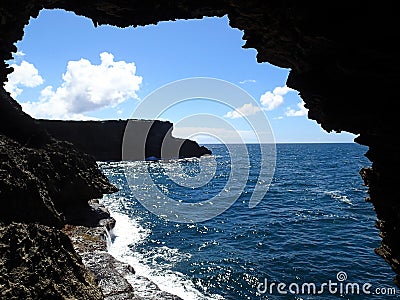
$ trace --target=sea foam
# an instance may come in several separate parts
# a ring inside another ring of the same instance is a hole
[[[134,268],[136,274],[127,275],[127,279],[134,289],[137,295],[146,299],[154,299],[154,294],[160,290],[177,296],[185,300],[192,300],[225,299],[219,295],[205,296],[188,277],[179,272],[170,271],[169,267],[174,263],[186,258],[189,254],[182,253],[177,249],[168,247],[164,245],[145,252],[136,251],[136,247],[145,241],[151,235],[151,230],[143,227],[140,223],[140,218],[133,218],[116,210],[115,203],[122,201],[118,201],[113,201],[114,205],[110,203],[104,203],[108,208],[112,217],[116,220],[116,224],[110,234],[108,246],[108,250],[111,255],[117,259],[130,265]]]

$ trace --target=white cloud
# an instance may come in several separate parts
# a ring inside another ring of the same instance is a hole
[[[252,115],[262,110],[270,111],[278,107],[284,103],[284,96],[289,92],[296,91],[286,86],[281,87],[275,87],[273,91],[268,91],[261,95],[260,100],[262,107],[252,105],[251,103],[245,104],[233,111],[229,111],[224,117],[234,119]]]
[[[239,82],[241,84],[251,83],[255,83],[257,81],[253,79],[247,79]]]
[[[290,88],[286,86],[282,86],[284,87],[276,87],[273,91],[273,93],[279,95],[283,96],[287,94],[288,92],[295,91],[295,90]]]
[[[254,106],[253,104],[249,103],[247,103],[233,111],[229,111],[228,113],[224,115],[224,117],[234,119],[243,117],[253,115],[262,110],[259,106]]]
[[[38,71],[34,65],[26,61],[22,61],[19,65],[17,64],[10,64],[15,70],[7,76],[8,80],[4,86],[5,90],[9,92],[14,99],[24,91],[21,87],[31,87],[31,88],[39,86],[43,83],[43,78],[40,76]]]
[[[130,98],[138,99],[136,92],[139,90],[142,81],[142,77],[136,75],[136,67],[133,62],[129,63],[122,61],[114,61],[114,56],[110,53],[104,52],[100,54],[101,61],[100,65],[93,65],[88,59],[81,59],[78,61],[69,61],[67,67],[66,73],[62,75],[63,83],[55,89],[52,86],[48,86],[41,91],[40,101],[23,103],[22,106],[26,112],[37,118],[66,119],[89,119],[83,114],[85,113],[108,107],[115,107]]]
[[[15,52],[13,56],[16,57],[21,57],[25,56],[25,53],[22,51],[19,51]]]
[[[289,92],[294,91],[296,91],[286,86],[282,86],[284,87],[276,87],[272,92],[268,91],[262,95],[261,94],[260,101],[263,106],[265,110],[269,111],[273,110],[283,104],[284,100],[283,96],[287,94]]]
[[[303,116],[307,115],[308,111],[309,110],[304,107],[305,104],[303,100],[301,103],[300,101],[297,105],[299,109],[297,110],[293,109],[289,107],[288,107],[286,112],[285,113],[286,116],[291,117],[299,116]]]

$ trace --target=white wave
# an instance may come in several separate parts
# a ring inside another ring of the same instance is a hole
[[[341,195],[341,192],[336,190],[334,191],[326,191],[325,194],[330,196],[331,198],[336,199],[347,204],[352,205],[354,205],[353,204],[349,198],[345,195]]]
[[[111,204],[108,208],[112,217],[116,220],[116,224],[112,232],[112,242],[108,248],[109,253],[117,259],[130,265],[134,268],[136,274],[128,275],[126,278],[133,287],[138,295],[146,299],[154,299],[154,287],[149,281],[155,284],[161,290],[180,297],[185,300],[198,300],[225,299],[219,295],[205,296],[187,276],[178,272],[174,272],[169,269],[173,264],[184,259],[190,258],[190,255],[182,253],[177,249],[173,249],[163,245],[144,252],[135,251],[135,246],[139,245],[149,237],[151,230],[143,227],[139,224],[140,219],[133,219],[128,216],[117,211],[115,205]],[[116,201],[114,199],[113,203],[117,203],[121,201]]]

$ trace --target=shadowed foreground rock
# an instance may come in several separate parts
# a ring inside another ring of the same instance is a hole
[[[38,222],[42,224],[61,228],[64,223],[79,210],[89,209],[88,201],[91,199],[100,198],[105,194],[112,193],[117,190],[100,171],[95,161],[92,157],[77,150],[69,143],[56,140],[49,136],[46,132],[33,118],[22,112],[21,107],[0,87],[0,116],[9,113],[14,119],[0,118],[0,221],[7,222]]]
[[[117,189],[109,183],[106,177],[99,171],[93,158],[74,149],[71,144],[50,139],[48,143],[39,148],[24,146],[0,133],[0,151],[1,155],[0,166],[0,220],[4,222],[38,222],[45,225],[60,227],[74,218],[76,214],[89,209],[88,200],[96,198],[101,198],[103,194],[115,192]]]
[[[101,291],[97,285],[95,278],[84,266],[80,257],[76,254],[68,237],[60,231],[53,228],[37,224],[24,224],[12,223],[8,225],[0,223],[0,299],[86,299],[91,300],[104,299]]]

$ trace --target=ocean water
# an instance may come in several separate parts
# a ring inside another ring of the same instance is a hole
[[[160,289],[185,299],[398,299],[400,292],[393,283],[394,274],[384,260],[374,253],[374,248],[379,247],[380,239],[375,224],[376,216],[370,203],[365,202],[366,189],[359,174],[360,169],[371,164],[364,156],[367,148],[356,144],[278,144],[275,174],[268,191],[260,203],[254,208],[249,208],[249,200],[259,175],[260,145],[246,145],[250,161],[243,160],[243,173],[233,175],[247,178],[246,186],[234,192],[240,196],[225,212],[209,220],[192,223],[180,223],[166,220],[147,210],[136,198],[135,189],[147,189],[146,182],[136,187],[129,184],[126,177],[133,176],[140,178],[146,173],[153,179],[149,185],[157,186],[158,190],[177,201],[192,203],[206,200],[218,194],[232,175],[228,148],[223,145],[205,145],[213,151],[212,157],[171,161],[147,162],[99,162],[100,168],[121,191],[105,196],[102,200],[116,221],[109,250],[115,257],[132,265],[137,272],[128,279],[145,299],[153,299],[150,281],[157,285]],[[192,188],[176,183],[171,179],[193,177],[209,164],[214,174],[211,180],[202,186]]]

